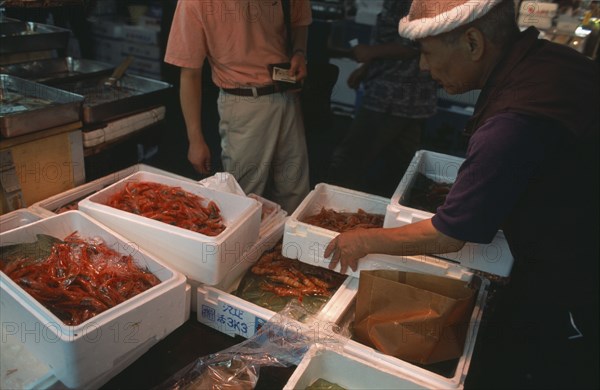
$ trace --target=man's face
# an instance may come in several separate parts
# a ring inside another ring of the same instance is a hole
[[[420,65],[421,70],[430,72],[432,78],[436,81],[450,94],[460,94],[477,88],[471,80],[473,64],[469,60],[463,44],[460,39],[453,43],[448,43],[438,37],[429,37],[419,40],[421,48]]]

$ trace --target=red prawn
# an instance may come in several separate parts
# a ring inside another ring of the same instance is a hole
[[[133,213],[165,223],[210,236],[216,236],[226,229],[219,208],[214,201],[210,201],[205,205],[206,199],[186,191],[179,187],[174,187],[152,182],[128,182],[123,190],[111,196],[106,205],[125,211]]]

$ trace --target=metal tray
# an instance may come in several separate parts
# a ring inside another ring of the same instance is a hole
[[[84,98],[82,96],[38,83],[5,74],[0,74],[0,132],[3,137],[13,137],[74,122],[80,121],[82,103]]]
[[[7,54],[21,52],[25,52],[40,51],[58,49],[66,49],[70,33],[70,30],[54,26],[31,22],[25,22],[14,19],[2,17],[0,20],[0,37],[1,41],[0,48],[0,54]]]
[[[56,87],[85,97],[82,110],[82,118],[85,125],[106,122],[123,116],[152,108],[159,105],[164,105],[168,92],[172,89],[172,85],[168,83],[139,76],[126,74],[113,86],[107,86],[103,84],[107,77],[98,76],[74,82],[55,84]]]
[[[78,59],[70,57],[63,57],[25,62],[8,65],[0,66],[0,73],[9,74],[21,78],[50,85],[57,83],[69,81],[75,81],[81,79],[98,75],[107,75],[111,73],[114,68],[114,65],[92,60],[82,59]]]

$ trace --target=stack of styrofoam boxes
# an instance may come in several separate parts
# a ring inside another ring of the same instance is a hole
[[[166,176],[150,172],[140,171],[120,180],[109,186],[89,196],[78,203],[79,209],[127,238],[169,264],[174,268],[186,275],[187,281],[192,287],[191,306],[195,305],[194,287],[200,284],[215,285],[221,282],[238,262],[242,254],[256,243],[259,235],[261,204],[255,200],[244,196],[215,190],[204,186],[200,183]],[[130,182],[153,182],[176,187],[215,202],[220,209],[226,229],[216,236],[209,236],[110,207],[105,204],[111,196],[119,192]]]
[[[194,182],[194,180],[144,164],[136,164],[129,167],[81,185],[67,191],[55,195],[33,204],[30,208],[32,212],[42,216],[52,216],[57,214],[57,210],[68,205],[72,205],[82,199],[137,172],[150,172],[182,180]]]
[[[134,25],[126,25],[123,29],[123,36],[122,53],[125,57],[131,55],[134,59],[129,68],[129,73],[155,79],[161,79],[161,71],[162,57],[160,45],[160,20],[146,15],[139,18],[138,24]]]
[[[458,157],[424,150],[416,152],[406,172],[391,199],[386,211],[384,227],[397,227],[431,218],[433,214],[429,212],[405,206],[410,190],[413,186],[419,174],[439,183],[455,183],[458,171],[464,160]],[[492,242],[488,244],[467,243],[460,251],[437,255],[443,258],[457,262],[464,266],[504,277],[509,276],[513,262],[513,258],[503,231],[498,231]]]
[[[53,387],[58,380],[54,375],[49,365],[41,361],[22,343],[19,334],[19,328],[16,324],[6,321],[0,314],[1,330],[0,344],[2,352],[0,356],[0,368],[11,375],[0,375],[0,389],[43,389]],[[4,214],[0,216],[0,234],[27,225],[45,218],[45,216],[29,208],[23,208]]]
[[[0,232],[5,232],[12,229],[30,224],[43,218],[44,216],[42,213],[36,212],[34,208],[21,208],[2,215],[0,215]]]
[[[130,254],[138,266],[147,269],[160,279],[160,284],[76,326],[68,326],[3,273],[0,273],[0,305],[2,309],[2,348],[3,356],[10,337],[12,345],[19,342],[41,362],[51,367],[52,375],[69,388],[98,388],[138,358],[161,339],[183,324],[185,309],[185,277],[140,248],[125,252],[125,248],[131,248],[131,242],[78,211],[70,211],[62,214],[46,218],[0,234],[0,245],[34,242],[37,234],[45,234],[62,239],[75,231],[82,237],[100,238],[110,247],[115,248],[123,254]],[[52,379],[41,369],[40,374],[46,383]]]
[[[393,366],[402,371],[408,370],[412,376],[427,384],[427,388],[462,388],[468,371],[483,309],[487,295],[488,280],[475,276],[473,272],[465,266],[430,256],[394,256],[378,254],[370,254],[359,260],[357,272],[348,269],[347,273],[356,284],[362,270],[383,269],[427,273],[480,284],[475,306],[469,322],[466,341],[462,353],[452,374],[448,376],[409,363],[400,359],[382,353],[350,339],[344,346],[344,352],[367,360],[377,366],[384,364]],[[284,255],[314,265],[325,267],[329,266],[329,261],[323,257],[325,247],[338,233],[302,222],[304,218],[317,213],[324,207],[338,211],[355,212],[360,208],[370,213],[386,214],[390,199],[364,193],[322,183],[316,186],[286,222],[283,243]],[[346,306],[335,305],[324,319],[340,324],[346,322],[345,318],[352,314],[352,304],[358,288],[350,290],[343,286],[336,294],[352,295],[344,300],[350,303]],[[399,372],[399,377],[406,379],[405,375]],[[503,265],[510,270],[511,263]],[[375,382],[372,387],[378,387]]]
[[[55,195],[38,202],[34,204],[28,209],[32,212],[43,217],[56,215],[59,209],[66,206],[75,204],[76,208],[78,201],[112,184],[137,172],[151,172],[183,180],[193,181],[194,180],[144,164],[136,164],[132,166],[76,187],[72,189]],[[192,286],[186,283],[186,307],[185,320],[189,319],[192,305]]]
[[[92,35],[92,39],[94,52],[94,60],[105,62],[117,66],[122,62],[125,57],[122,52],[123,38],[123,29],[126,24],[125,19],[115,16],[110,15],[106,16],[91,16],[88,21]]]

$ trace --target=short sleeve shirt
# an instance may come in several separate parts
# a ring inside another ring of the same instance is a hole
[[[289,61],[286,51],[287,43],[281,0],[179,0],[176,8],[166,50],[165,62],[181,67],[192,68],[200,68],[207,57],[212,67],[213,80],[217,86],[227,88],[272,84],[268,65]],[[309,0],[291,0],[291,27],[308,26],[312,21],[311,9]]]
[[[434,227],[446,235],[460,240],[479,243],[489,243],[508,217],[516,203],[526,189],[529,182],[560,141],[560,128],[549,126],[547,121],[534,120],[530,117],[513,113],[503,113],[488,119],[471,137],[465,160],[460,168],[455,182],[443,205],[439,207],[432,220]]]
[[[419,66],[419,56],[411,59],[402,60],[390,59],[382,59],[374,61],[370,64],[367,76],[364,83],[365,93],[363,100],[363,106],[372,111],[410,118],[424,118],[432,116],[436,112],[437,100],[437,86],[428,73],[421,72]],[[398,34],[398,24],[400,19],[409,12],[410,1],[386,0],[381,12],[378,16],[377,23],[373,31],[372,44],[381,44],[396,42],[405,46],[418,48],[414,43]]]

